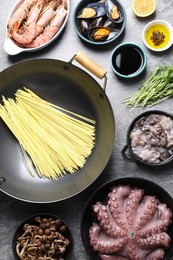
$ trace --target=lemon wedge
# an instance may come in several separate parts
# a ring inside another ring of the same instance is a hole
[[[132,9],[136,16],[141,17],[145,17],[149,16],[155,12],[156,6],[156,0],[133,0],[132,3]]]

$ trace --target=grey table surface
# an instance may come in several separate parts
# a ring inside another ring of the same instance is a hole
[[[132,110],[128,108],[122,103],[123,99],[131,94],[140,87],[143,82],[154,69],[160,64],[172,65],[173,56],[173,48],[161,53],[154,53],[149,51],[144,45],[142,39],[142,31],[145,25],[150,21],[154,19],[163,19],[173,24],[173,1],[165,0],[156,0],[157,5],[155,14],[145,19],[139,19],[133,13],[131,7],[131,0],[123,0],[120,2],[124,5],[127,15],[127,22],[124,34],[115,42],[110,45],[99,48],[86,45],[80,40],[75,31],[73,25],[73,15],[75,7],[79,1],[70,0],[70,12],[67,24],[60,38],[47,47],[37,52],[24,53],[14,56],[8,56],[3,49],[5,34],[6,21],[9,13],[16,0],[6,1],[0,0],[1,7],[0,10],[0,72],[18,62],[31,59],[44,58],[51,58],[60,60],[69,61],[72,56],[80,51],[84,52],[88,56],[107,70],[108,84],[107,83],[106,93],[109,99],[113,109],[115,118],[115,141],[111,157],[105,168],[94,183],[87,188],[82,192],[66,200],[48,204],[34,204],[18,200],[7,195],[0,191],[0,260],[13,260],[11,243],[14,232],[22,220],[31,215],[40,212],[54,213],[63,219],[69,226],[72,232],[74,240],[74,247],[73,260],[87,260],[88,258],[83,246],[80,234],[80,222],[83,209],[88,197],[101,185],[107,181],[117,178],[126,176],[141,177],[151,180],[162,186],[173,196],[173,171],[172,167],[165,167],[159,170],[147,169],[134,163],[129,164],[124,161],[121,155],[121,151],[126,143],[126,132],[129,125],[134,118],[143,111],[149,110],[152,108],[139,108]],[[134,42],[140,45],[145,49],[147,56],[147,67],[145,73],[139,78],[129,81],[124,81],[117,78],[112,71],[110,64],[110,56],[113,49],[117,44],[129,41]],[[154,109],[160,109],[172,113],[173,107],[172,98],[155,106]],[[98,80],[99,84],[102,85],[102,81]]]

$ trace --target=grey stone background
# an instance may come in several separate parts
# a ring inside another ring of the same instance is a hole
[[[107,70],[108,81],[106,93],[111,103],[114,112],[116,129],[114,146],[110,160],[104,170],[96,181],[88,188],[76,196],[64,201],[51,204],[32,204],[20,201],[10,197],[2,192],[0,192],[0,260],[13,260],[12,249],[11,243],[14,232],[22,220],[29,216],[38,212],[46,212],[53,213],[64,219],[71,229],[74,237],[74,249],[73,260],[87,260],[88,258],[83,247],[80,235],[80,221],[82,212],[85,204],[88,198],[100,185],[109,180],[114,179],[119,177],[134,176],[146,178],[159,184],[169,192],[173,197],[173,171],[172,167],[165,167],[159,170],[147,169],[134,163],[129,164],[124,161],[120,153],[126,142],[126,132],[128,127],[131,122],[138,114],[152,108],[138,108],[133,110],[126,108],[122,101],[140,87],[143,82],[154,69],[160,64],[172,65],[173,61],[173,47],[167,51],[162,53],[154,53],[149,51],[144,45],[142,41],[142,31],[145,25],[150,21],[154,19],[163,19],[173,24],[173,1],[165,0],[156,0],[157,5],[155,14],[145,19],[139,19],[133,13],[131,7],[131,0],[123,0],[120,2],[124,5],[127,15],[127,22],[125,31],[121,38],[109,46],[105,46],[101,48],[94,47],[86,45],[80,40],[75,31],[73,25],[73,15],[75,7],[79,1],[70,0],[70,12],[68,21],[64,31],[60,37],[48,47],[37,52],[29,53],[23,53],[13,57],[8,56],[3,50],[3,46],[5,35],[6,20],[15,0],[7,1],[0,0],[1,7],[0,10],[0,71],[1,71],[18,62],[31,59],[44,58],[50,58],[68,61],[76,53],[82,51],[91,58]],[[146,71],[142,76],[135,80],[125,81],[118,79],[114,74],[110,65],[110,56],[114,47],[123,42],[133,42],[137,43],[144,48],[147,54],[147,66]],[[168,112],[173,113],[173,105],[172,98],[154,107],[154,109],[160,109]],[[98,80],[101,86],[102,82]]]

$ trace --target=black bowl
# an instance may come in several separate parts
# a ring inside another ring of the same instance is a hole
[[[35,226],[39,226],[39,224],[35,219],[36,217],[47,218],[51,218],[54,220],[59,219],[61,222],[61,226],[65,225],[66,226],[66,230],[62,232],[60,232],[62,235],[69,239],[70,243],[64,255],[64,259],[66,260],[70,260],[72,259],[73,249],[73,238],[69,229],[65,222],[60,218],[55,215],[46,213],[39,213],[34,215],[33,215],[25,219],[19,226],[15,232],[13,237],[12,244],[13,255],[15,260],[20,260],[20,259],[16,252],[16,243],[19,237],[24,233],[23,228],[24,224],[34,225]]]
[[[122,14],[123,18],[124,19],[119,22],[121,23],[117,22],[116,27],[118,31],[116,35],[113,37],[109,39],[102,41],[95,41],[91,38],[86,36],[88,35],[84,33],[80,30],[80,21],[82,21],[78,18],[77,17],[80,11],[84,8],[89,4],[98,2],[100,0],[83,0],[78,3],[75,9],[73,16],[73,20],[74,28],[79,37],[86,43],[89,43],[90,45],[94,45],[96,46],[101,45],[101,46],[109,44],[117,40],[124,31],[126,24],[126,20],[127,20],[126,16],[126,12],[124,7],[119,0],[108,0],[114,3],[119,9],[121,14]]]
[[[126,178],[121,178],[113,180],[108,182],[102,186],[97,190],[94,193],[89,199],[85,206],[82,216],[81,223],[81,235],[84,247],[90,259],[99,260],[100,260],[98,253],[93,251],[93,249],[90,244],[89,239],[89,229],[91,226],[95,218],[94,219],[92,207],[97,201],[103,202],[109,193],[112,186],[124,185],[128,185],[133,188],[134,187],[140,188],[145,190],[145,194],[148,195],[155,195],[161,203],[166,203],[167,207],[170,208],[171,212],[173,212],[173,199],[167,191],[157,184],[149,180],[141,178],[128,177]],[[163,259],[164,260],[170,260],[173,255],[173,222],[169,227],[167,231],[167,232],[171,238],[171,242],[170,247],[166,250],[165,251],[165,255]]]
[[[131,147],[130,134],[133,128],[134,128],[134,124],[140,119],[143,117],[146,117],[152,114],[159,115],[163,115],[168,117],[172,119],[173,121],[173,115],[164,111],[158,110],[151,110],[142,113],[135,118],[130,125],[127,131],[126,140],[126,144],[122,150],[121,153],[122,156],[126,162],[133,162],[142,163],[143,165],[157,167],[157,166],[161,166],[169,164],[173,161],[173,156],[172,154],[169,158],[162,161],[158,163],[154,163],[145,161],[139,158],[133,151]]]

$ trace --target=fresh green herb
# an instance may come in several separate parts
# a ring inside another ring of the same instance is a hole
[[[139,106],[143,107],[148,105],[152,106],[170,97],[173,97],[173,66],[158,66],[154,72],[152,72],[147,81],[145,81],[143,85],[131,96],[127,98],[123,101],[126,105],[134,108],[138,106]]]

